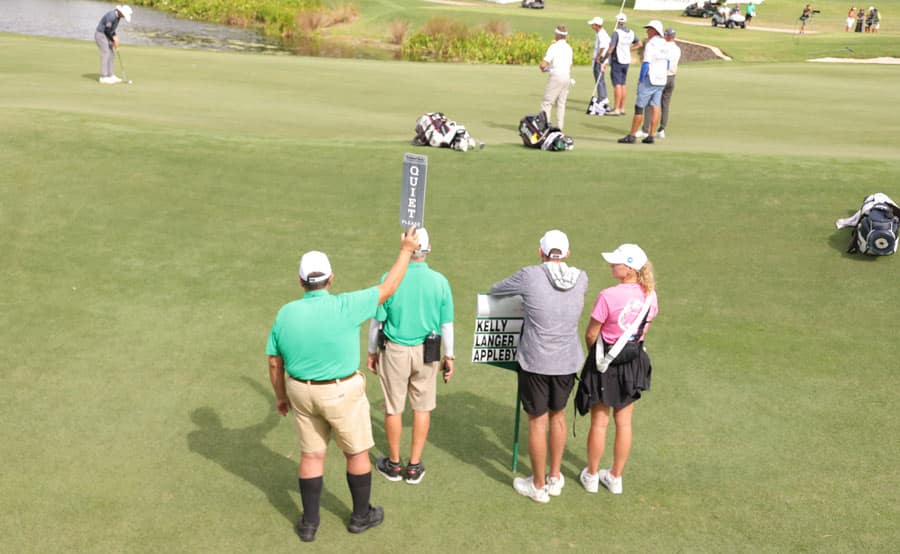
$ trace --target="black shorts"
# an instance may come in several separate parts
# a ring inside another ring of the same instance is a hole
[[[575,382],[575,374],[563,375],[543,375],[528,372],[520,369],[518,375],[519,396],[525,412],[531,416],[540,416],[549,411],[557,412],[564,410]]]

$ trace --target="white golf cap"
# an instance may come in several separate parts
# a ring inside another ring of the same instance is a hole
[[[332,269],[327,255],[319,251],[310,251],[302,256],[299,267],[299,276],[304,282],[311,283],[318,283],[327,280],[332,274]],[[319,273],[323,275],[313,277],[309,276],[314,273]]]
[[[658,20],[651,20],[643,28],[651,28],[655,30],[659,36],[663,36],[664,30],[662,23]]]
[[[416,230],[419,247],[416,253],[426,254],[430,252],[430,238],[428,233],[425,228],[420,228]]]
[[[644,251],[636,244],[621,244],[615,251],[608,253],[606,252],[602,253],[603,258],[610,264],[623,264],[637,271],[643,268],[647,262],[648,258]]]
[[[628,22],[627,21],[627,17],[624,13],[620,13],[616,15],[616,21],[620,23]]]
[[[119,5],[115,7],[123,16],[126,21],[130,23],[131,21],[133,11],[131,7],[127,5]]]
[[[589,25],[594,25],[594,24],[602,26],[604,22],[603,18],[601,17],[596,17],[596,16],[586,22]]]
[[[544,234],[539,243],[542,253],[546,256],[555,259],[563,259],[569,254],[569,241],[566,234],[559,230],[550,230]],[[561,253],[551,255],[551,250],[558,249]]]

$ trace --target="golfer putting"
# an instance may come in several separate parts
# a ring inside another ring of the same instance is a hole
[[[100,73],[99,82],[103,84],[116,84],[124,81],[114,74],[114,53],[118,51],[118,44],[117,29],[121,18],[130,23],[133,11],[128,5],[118,5],[115,9],[108,12],[102,17],[95,31],[95,41],[100,53]],[[122,62],[120,57],[120,67]]]

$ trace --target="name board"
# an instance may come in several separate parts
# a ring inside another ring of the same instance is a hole
[[[476,363],[485,363],[514,369],[517,359],[517,355],[524,318],[523,302],[521,296],[496,296],[485,294],[479,294],[477,300],[476,318],[471,362]]]
[[[403,172],[399,213],[401,226],[405,229],[413,225],[421,229],[424,225],[425,202],[427,169],[427,157],[422,155],[406,153],[403,160]]]

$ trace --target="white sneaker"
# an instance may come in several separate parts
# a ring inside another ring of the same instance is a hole
[[[550,499],[546,486],[539,489],[535,488],[533,481],[533,477],[517,477],[514,479],[513,486],[518,493],[529,498],[538,503],[548,503]]]
[[[115,84],[115,81],[112,80],[111,77],[100,77],[98,81],[102,84]]]
[[[663,130],[659,130],[655,136],[656,138],[663,139],[665,138],[665,131]]]
[[[609,471],[602,469],[598,471],[598,481],[602,484],[613,494],[622,494],[623,490],[622,477],[613,477]]]
[[[587,492],[592,493],[597,493],[599,484],[599,474],[592,474],[588,472],[588,468],[584,468],[581,473],[579,477],[581,483]]]
[[[112,75],[108,78],[110,79],[112,83],[118,83],[122,82],[122,79],[114,75]]]
[[[647,137],[647,134],[642,131],[643,130],[638,130],[634,135],[635,138],[637,139],[641,139]]]
[[[560,496],[562,490],[565,485],[565,477],[561,474],[557,479],[548,475],[545,480],[547,485],[546,487],[547,491],[550,496]]]

